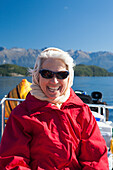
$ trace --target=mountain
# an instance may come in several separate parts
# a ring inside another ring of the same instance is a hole
[[[46,48],[46,47],[43,49],[31,49],[19,48],[15,47],[10,49],[8,49],[4,47],[0,47],[0,65],[3,64],[15,64],[20,66],[29,67],[33,67],[37,57],[40,53],[40,52]],[[76,64],[79,65],[77,64],[93,65],[98,66],[107,70],[108,71],[113,72],[113,53],[105,51],[93,52],[85,52],[81,50],[77,50],[75,51],[72,49],[71,49],[67,51],[73,58]]]
[[[36,60],[36,58],[41,51],[36,49],[29,49],[27,50],[23,48],[14,48],[8,49],[1,47],[0,48],[0,64],[15,64],[20,66],[29,67],[33,67],[34,64]]]
[[[98,66],[107,70],[111,72],[113,72],[113,53],[104,51],[94,52],[85,52],[80,50],[74,51],[72,53],[72,50],[68,50],[68,52],[73,58],[77,65],[79,64],[92,65]]]

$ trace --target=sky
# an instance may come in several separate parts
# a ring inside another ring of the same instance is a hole
[[[77,50],[82,50],[88,52],[106,51],[113,52],[113,0],[0,0],[0,46],[5,47],[9,49],[14,47],[21,48],[30,49],[28,48],[37,49],[41,49],[47,47],[55,47],[60,48],[66,51],[70,49]]]

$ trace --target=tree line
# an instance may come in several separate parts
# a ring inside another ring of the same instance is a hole
[[[92,65],[88,65],[81,64],[77,65],[74,68],[74,76],[91,76],[89,77],[98,76],[113,76],[113,73],[109,72],[105,69],[97,66]],[[22,67],[17,65],[11,64],[3,64],[1,65],[0,66],[0,76],[29,76],[28,68],[26,67]]]
[[[105,69],[94,65],[88,65],[80,64],[74,67],[74,75],[77,76],[91,76],[89,77],[98,76],[113,76],[113,73],[109,72]]]

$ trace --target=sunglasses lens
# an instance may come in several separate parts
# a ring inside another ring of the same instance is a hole
[[[52,71],[48,70],[40,70],[39,72],[43,78],[49,79],[53,77],[54,75],[53,76]]]
[[[62,72],[58,72],[56,75],[57,78],[60,79],[64,79],[68,77],[69,73],[68,71],[60,71]]]
[[[45,69],[39,71],[39,72],[43,78],[49,79],[53,78],[54,74],[55,74],[58,79],[63,79],[68,78],[66,77],[70,74],[69,73],[68,71],[65,71],[53,72],[49,70],[43,70]]]

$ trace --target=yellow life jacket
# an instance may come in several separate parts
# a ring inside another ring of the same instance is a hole
[[[23,79],[14,89],[10,91],[6,97],[9,98],[10,98],[25,99],[26,97],[26,96],[31,89],[31,87],[30,87],[32,83],[29,82],[25,79]],[[18,102],[16,101],[9,101],[9,100],[5,102],[5,117],[8,118],[12,110],[17,106]],[[5,124],[7,121],[8,120],[5,120]]]

